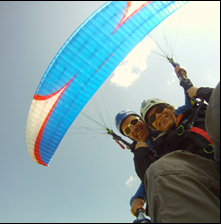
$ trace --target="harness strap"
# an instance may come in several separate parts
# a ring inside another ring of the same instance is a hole
[[[200,101],[198,106],[194,113],[194,116],[193,116],[191,121],[189,123],[187,127],[189,130],[193,125],[194,123],[197,118],[198,114],[200,110],[204,104],[203,105],[203,101]]]
[[[183,113],[182,113],[178,115],[176,122],[176,128],[180,122],[181,118],[183,117]]]
[[[153,158],[157,155],[156,151],[149,148],[148,149],[149,155],[148,155],[151,160]]]
[[[203,136],[205,138],[213,145],[215,144],[211,141],[211,140],[209,136],[205,130],[204,132],[204,130],[197,127],[192,127],[192,129],[191,127],[189,131],[192,132],[194,132],[199,134]]]
[[[214,148],[212,144],[209,144],[209,145],[201,141],[197,136],[193,135],[194,134],[187,130],[184,130],[184,133],[197,144],[201,147],[205,149],[204,150],[205,152],[210,154],[211,153],[214,151]],[[209,148],[212,147],[212,150],[208,151],[209,150],[205,150],[209,147]]]

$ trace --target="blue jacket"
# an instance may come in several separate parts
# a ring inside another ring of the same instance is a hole
[[[140,198],[144,200],[146,203],[146,191],[144,186],[142,182],[141,183],[137,191],[134,196],[130,199],[130,205],[131,205],[133,200],[136,198]],[[182,113],[188,109],[192,108],[190,107],[192,106],[187,97],[185,93],[185,105],[178,107],[175,112],[176,112],[177,116],[178,115]],[[153,142],[152,137],[158,137],[156,136],[160,133],[153,132],[155,131],[150,130],[150,137],[145,141],[150,148],[154,147],[153,146]]]

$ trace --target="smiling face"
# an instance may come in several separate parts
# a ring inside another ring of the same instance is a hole
[[[130,126],[131,130],[131,133],[127,136],[134,140],[139,142],[140,141],[146,141],[150,134],[149,129],[141,119],[139,119],[139,122],[134,126]],[[121,125],[122,132],[126,127],[127,127],[130,122],[132,118],[137,117],[133,115],[131,115],[124,119]]]
[[[151,109],[148,115],[148,120],[151,116],[151,115],[155,114],[156,118],[151,125],[159,131],[166,131],[170,129],[173,125],[175,121],[175,117],[171,111],[166,107],[164,107],[164,108],[160,113],[156,113],[156,108],[157,110],[158,105],[157,105]]]

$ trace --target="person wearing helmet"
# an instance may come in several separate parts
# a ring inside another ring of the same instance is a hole
[[[199,139],[185,130],[185,123],[191,118],[191,124],[188,129],[192,129],[191,125],[199,125],[191,130],[199,130],[200,124],[204,124],[204,134],[205,132],[205,118],[203,122],[203,112],[194,107],[178,116],[175,112],[174,107],[160,99],[152,98],[142,103],[140,114],[147,126],[159,134],[155,139],[153,148],[157,153],[153,159],[148,156],[148,149],[144,143],[140,142],[136,145],[136,149],[134,153],[134,159],[136,172],[147,189],[148,209],[152,222],[219,222],[220,218],[220,210],[219,206],[220,202],[219,194],[220,190],[220,177],[218,171],[220,167],[215,164],[212,160],[214,156],[204,143],[209,139],[204,136]],[[213,89],[211,88],[200,88],[198,89],[191,87],[192,97],[197,95],[204,98],[208,102]],[[182,137],[176,137],[182,133],[177,132],[179,126],[187,134]],[[192,111],[197,116],[189,116]],[[194,124],[193,117],[196,121]],[[202,106],[202,110],[206,109]],[[202,158],[205,157],[210,159]]]
[[[145,124],[140,116],[135,111],[129,110],[123,110],[116,115],[115,120],[115,124],[117,129],[122,135],[126,136],[132,140],[138,142],[138,144],[144,144],[146,145],[144,146],[149,148],[148,152],[150,156],[154,154],[154,151],[150,151],[153,145],[153,138],[158,137],[156,136],[160,133],[157,133],[152,130]],[[139,208],[143,208],[144,205],[146,201],[146,191],[144,186],[142,182],[141,183],[139,187],[134,196],[130,199],[131,211],[134,216],[136,211]],[[178,115],[192,107],[188,99],[188,97],[185,93],[185,105],[178,107],[175,111]],[[148,209],[147,207],[146,210]]]
[[[145,142],[146,146],[152,146],[152,140],[151,136],[157,137],[157,133],[153,132],[143,121],[141,117],[135,112],[131,110],[123,110],[116,115],[115,120],[115,124],[117,129],[122,135],[126,136],[132,140],[136,142]],[[134,196],[130,199],[131,211],[135,217],[135,213],[138,208],[143,208],[144,205],[146,201],[146,191],[144,186],[142,182],[141,183],[139,187]]]

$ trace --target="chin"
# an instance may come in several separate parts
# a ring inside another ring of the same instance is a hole
[[[147,140],[149,135],[148,136],[144,136],[139,140],[143,141],[146,141]]]
[[[170,130],[173,126],[173,124],[168,124],[165,129],[165,131],[166,131]]]

